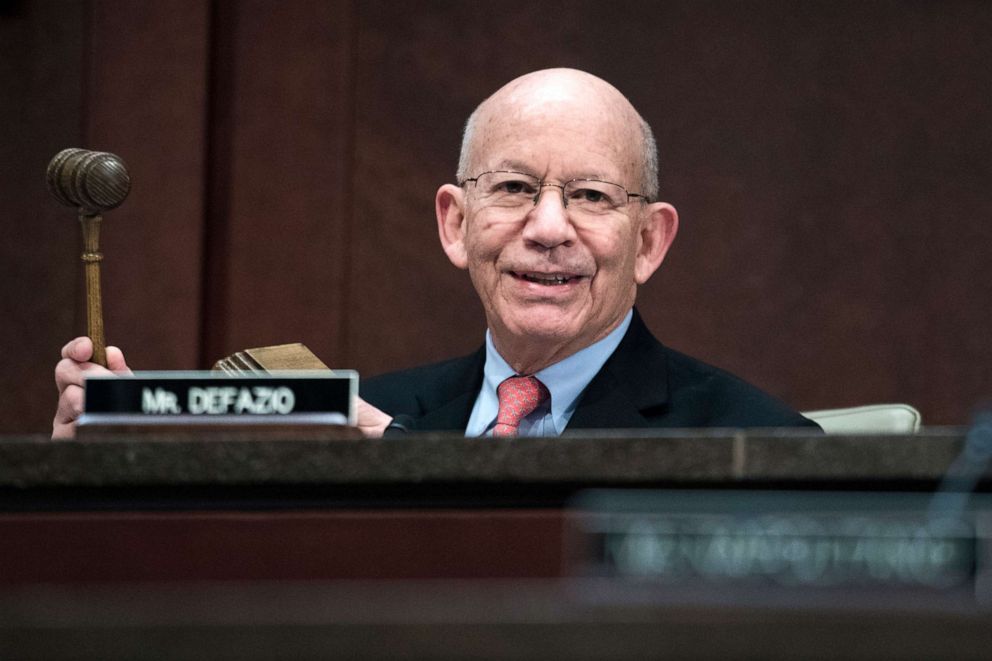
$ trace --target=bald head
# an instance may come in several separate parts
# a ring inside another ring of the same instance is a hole
[[[522,123],[524,118],[536,115],[550,115],[563,124],[571,123],[575,126],[592,126],[608,131],[617,142],[617,151],[627,169],[634,174],[634,180],[623,183],[652,200],[658,197],[658,161],[656,144],[650,127],[621,93],[607,82],[593,75],[574,69],[549,69],[529,73],[508,83],[479,105],[467,121],[462,143],[457,175],[459,182],[478,173],[478,156],[495,130]]]

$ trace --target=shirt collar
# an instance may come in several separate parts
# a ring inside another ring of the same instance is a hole
[[[534,375],[547,387],[551,395],[551,414],[556,433],[561,434],[575,410],[580,396],[585,389],[616,349],[629,328],[633,313],[631,309],[617,327],[606,336],[589,346],[546,368],[539,371]],[[516,374],[495,348],[490,331],[486,331],[486,360],[484,369],[483,392],[493,395],[491,401],[496,402],[496,389],[501,382]],[[493,410],[491,419],[495,419],[496,412]]]

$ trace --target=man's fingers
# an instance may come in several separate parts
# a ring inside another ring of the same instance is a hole
[[[392,419],[392,417],[366,402],[359,397],[356,397],[357,426],[366,437],[375,438],[381,437],[384,431]]]
[[[55,370],[55,381],[60,394],[53,422],[52,438],[69,439],[75,436],[76,419],[82,414],[84,406],[83,382],[87,375],[130,374],[131,372],[120,349],[116,347],[106,347],[108,368],[90,362],[93,352],[93,345],[90,338],[84,336],[75,338],[64,346],[61,351],[62,359],[57,364]]]
[[[82,414],[84,406],[84,392],[82,387],[77,385],[69,385],[60,395],[54,421],[55,425],[64,424],[73,422]]]
[[[51,438],[54,440],[66,440],[75,438],[75,434],[76,428],[75,421],[68,423],[61,423],[56,420],[53,424],[53,432]]]
[[[61,353],[62,359],[69,359],[79,363],[84,363],[92,360],[93,350],[92,340],[86,336],[81,336],[72,340],[63,347]],[[130,372],[122,352],[117,346],[106,346],[107,367],[114,372]]]
[[[83,389],[76,385],[70,385],[61,392],[55,416],[53,420],[53,426],[52,439],[71,439],[75,437],[76,429],[76,420],[83,411]]]
[[[57,363],[55,371],[55,381],[60,392],[70,385],[82,385],[84,376],[88,374],[131,373],[124,356],[119,348],[111,346],[106,348],[107,361],[109,369],[103,367],[87,361],[92,357],[92,341],[87,337],[78,337],[64,346],[62,352],[63,359]]]
[[[86,362],[92,357],[93,351],[93,347],[91,339],[85,336],[80,336],[70,341],[62,348],[61,357],[79,362]]]
[[[66,389],[69,385],[82,385],[82,372],[80,368],[80,364],[69,358],[64,358],[57,363],[55,370],[55,380],[57,388],[60,393]]]
[[[94,363],[80,363],[67,358],[62,360],[56,365],[55,374],[55,379],[58,390],[61,392],[67,387],[73,385],[82,386],[85,376],[90,375],[108,375],[113,373],[110,370]]]

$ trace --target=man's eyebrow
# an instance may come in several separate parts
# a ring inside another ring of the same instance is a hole
[[[533,167],[521,161],[510,159],[505,159],[497,163],[495,170],[508,170],[532,175],[541,179],[542,175],[536,173]],[[599,172],[577,172],[573,174],[571,172],[568,177],[563,177],[564,181],[575,179],[583,179],[603,181],[613,181],[610,176]]]
[[[532,173],[535,171],[530,166],[521,161],[511,160],[503,160],[497,163],[496,170],[509,170],[524,173]]]

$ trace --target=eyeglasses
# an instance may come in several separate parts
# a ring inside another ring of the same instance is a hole
[[[573,212],[589,215],[604,215],[617,211],[628,204],[630,198],[648,199],[643,195],[629,192],[619,184],[593,179],[574,179],[561,184],[544,182],[536,176],[521,172],[497,170],[485,172],[462,181],[459,185],[463,187],[469,182],[475,182],[480,202],[485,206],[508,210],[518,210],[529,205],[536,205],[544,188],[552,186],[561,190],[563,206]]]

